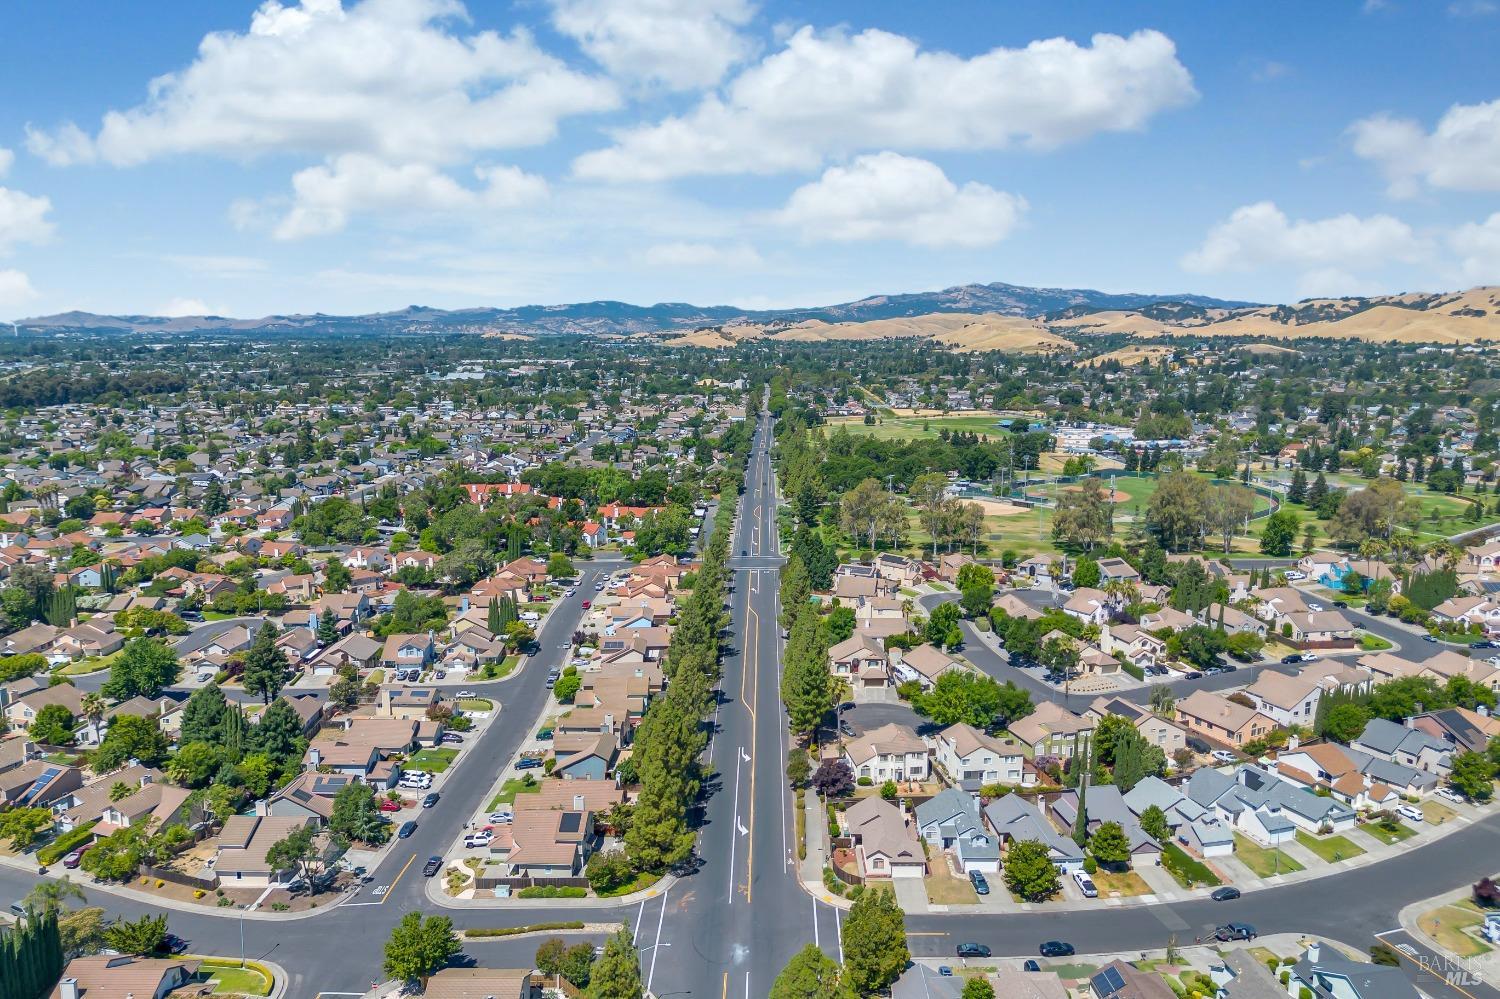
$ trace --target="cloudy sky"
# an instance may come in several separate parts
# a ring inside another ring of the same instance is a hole
[[[1345,0],[1241,3],[1015,0],[808,2],[793,0],[273,0],[158,0],[146,8],[105,0],[6,5],[0,20],[8,45],[0,69],[0,317],[80,309],[116,313],[368,312],[416,303],[449,307],[613,299],[755,306],[809,305],[979,281],[1153,292],[1190,291],[1263,301],[1500,282],[1500,0]]]

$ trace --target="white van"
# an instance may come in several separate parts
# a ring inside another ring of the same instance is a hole
[[[1403,804],[1397,810],[1398,814],[1412,822],[1417,823],[1422,823],[1425,819],[1425,815],[1421,808],[1410,804]]]
[[[1081,870],[1073,872],[1073,877],[1081,893],[1087,898],[1098,898],[1098,893],[1097,888],[1087,873]]]

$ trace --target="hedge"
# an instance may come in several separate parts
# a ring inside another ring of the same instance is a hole
[[[1190,856],[1174,843],[1166,843],[1163,848],[1161,860],[1163,866],[1186,888],[1190,888],[1197,884],[1217,886],[1222,883],[1207,866]]]
[[[542,886],[534,885],[522,889],[516,893],[517,897],[526,899],[537,898],[583,898],[587,896],[587,891],[584,887],[562,886]]]
[[[93,835],[93,828],[100,820],[96,819],[59,836],[38,850],[36,855],[38,863],[44,866],[51,866],[71,852],[77,847],[89,841]]]
[[[1145,677],[1144,669],[1136,664],[1128,662],[1122,662],[1121,667],[1125,672],[1139,681],[1143,681]]]
[[[514,936],[534,932],[542,932],[564,930],[579,930],[585,928],[585,923],[580,920],[540,923],[515,927],[469,928],[463,931],[466,938],[494,938]]]

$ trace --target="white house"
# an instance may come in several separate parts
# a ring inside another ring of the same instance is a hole
[[[986,785],[997,784],[1020,786],[1026,783],[1023,748],[1015,740],[993,738],[964,723],[957,723],[944,729],[929,739],[936,761],[949,778],[965,790],[972,791]]]

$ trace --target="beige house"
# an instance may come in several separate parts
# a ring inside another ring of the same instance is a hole
[[[1269,734],[1276,727],[1274,721],[1254,708],[1247,707],[1214,693],[1203,690],[1196,690],[1176,704],[1177,720],[1190,731],[1229,745],[1240,746]]]
[[[1010,724],[1009,729],[1011,735],[1030,750],[1033,757],[1045,755],[1069,758],[1080,748],[1082,739],[1091,734],[1095,726],[1092,720],[1076,714],[1051,701],[1042,701],[1033,713]]]
[[[925,781],[930,773],[928,746],[908,727],[895,723],[889,723],[846,742],[844,755],[857,778],[867,778],[877,785],[889,780],[901,781],[908,780]]]
[[[1149,711],[1142,706],[1122,698],[1101,696],[1095,699],[1083,714],[1098,721],[1110,715],[1123,717],[1130,721],[1148,744],[1161,748],[1169,760],[1177,750],[1185,747],[1187,735],[1182,727]]]
[[[994,738],[964,723],[957,723],[946,728],[928,739],[936,762],[950,780],[966,790],[976,790],[984,785],[999,784],[1022,787],[1028,781],[1022,745],[1014,740]]]
[[[920,878],[926,874],[925,853],[914,829],[908,824],[905,814],[899,806],[876,796],[871,796],[860,800],[844,812],[841,818],[844,830],[853,842],[862,877],[870,878]]]

